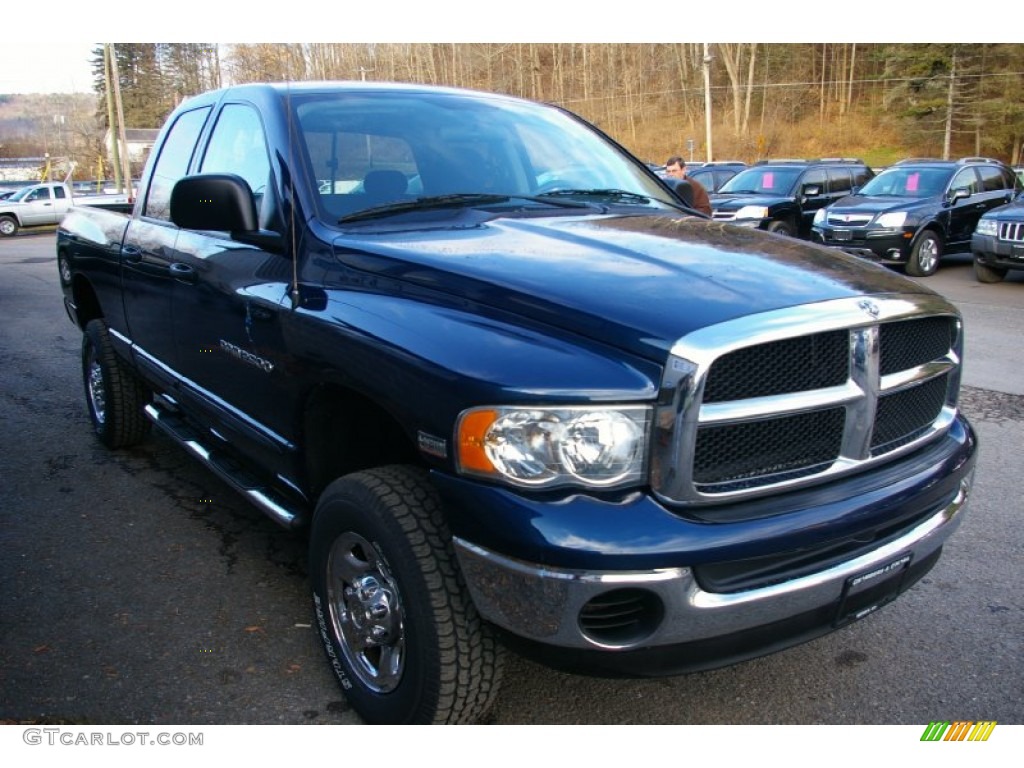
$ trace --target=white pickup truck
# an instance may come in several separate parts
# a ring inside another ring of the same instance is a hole
[[[130,202],[128,196],[123,194],[101,194],[82,196],[75,196],[70,185],[63,183],[44,183],[24,187],[7,199],[0,201],[0,236],[13,236],[22,228],[59,224],[72,205],[84,205],[104,207],[126,211],[130,210]]]

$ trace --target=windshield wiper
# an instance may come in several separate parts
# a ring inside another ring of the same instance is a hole
[[[524,200],[550,206],[569,208],[585,208],[589,207],[586,203],[550,200],[543,196],[528,196],[476,193],[460,193],[454,194],[419,197],[415,200],[390,203],[361,210],[339,218],[338,223],[344,223],[387,216],[403,212],[451,208],[472,207],[504,203],[516,200]]]
[[[543,198],[554,197],[585,197],[647,205],[652,201],[650,197],[620,189],[604,188],[596,188],[592,189],[561,189],[543,193],[539,196]]]

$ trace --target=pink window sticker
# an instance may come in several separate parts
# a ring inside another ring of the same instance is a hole
[[[762,187],[766,190],[773,189],[774,185],[774,176],[773,172],[767,172],[763,175],[762,182]]]
[[[916,192],[918,189],[920,174],[915,172],[909,175],[907,179],[906,186],[906,192]]]

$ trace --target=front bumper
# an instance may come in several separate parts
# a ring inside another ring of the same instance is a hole
[[[975,260],[985,265],[997,268],[1008,269],[1024,269],[1024,242],[1003,241],[994,236],[980,235],[976,232],[972,236],[972,250]]]
[[[870,229],[865,227],[853,228],[840,228],[816,226],[812,228],[811,241],[878,262],[896,264],[905,263],[909,255],[914,231]]]
[[[752,229],[766,229],[773,219],[770,218],[750,218],[736,219],[734,211],[713,211],[712,218],[715,221]]]
[[[644,525],[640,504],[620,511],[633,518],[634,542],[650,540],[649,551],[661,550],[665,566],[613,567],[616,560],[634,561],[629,544],[603,558],[609,567],[547,565],[532,558],[503,554],[497,546],[485,546],[456,530],[455,551],[475,605],[483,617],[509,633],[512,641],[551,665],[599,674],[656,675],[716,667],[769,653],[824,634],[867,615],[910,587],[935,564],[947,539],[959,525],[970,492],[976,443],[965,421],[958,450],[927,472],[882,486],[855,499],[838,500],[819,489],[821,506],[755,523],[702,524],[701,528],[717,530],[702,549],[699,540],[652,530],[646,537],[635,530]],[[880,510],[892,515],[897,506],[910,522],[857,549],[851,556],[823,559],[819,568],[802,567],[786,578],[770,576],[759,584],[717,589],[707,575],[723,561],[742,561],[752,542],[739,539],[774,533],[773,547],[805,548],[796,528],[806,529],[817,518],[817,537],[859,537],[839,521],[861,525]],[[592,541],[535,517],[527,527],[570,546],[609,549],[597,521]],[[692,521],[678,521],[679,528],[692,527]],[[794,525],[792,536],[786,536],[786,525]],[[812,492],[804,491],[803,506]]]

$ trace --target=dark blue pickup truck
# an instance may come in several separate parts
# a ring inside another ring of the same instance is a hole
[[[958,409],[963,333],[957,310],[931,291],[859,258],[783,237],[708,220],[690,211],[648,168],[595,128],[562,109],[501,96],[441,88],[379,84],[240,85],[183,102],[167,122],[149,161],[132,215],[76,209],[63,221],[56,242],[67,314],[81,330],[84,392],[95,433],[111,449],[137,444],[154,423],[282,525],[307,527],[315,623],[331,666],[356,711],[369,723],[471,722],[482,718],[498,692],[506,649],[513,647],[558,667],[596,674],[651,676],[705,669],[762,655],[825,633],[872,613],[927,573],[961,520],[974,468],[976,437]]]

